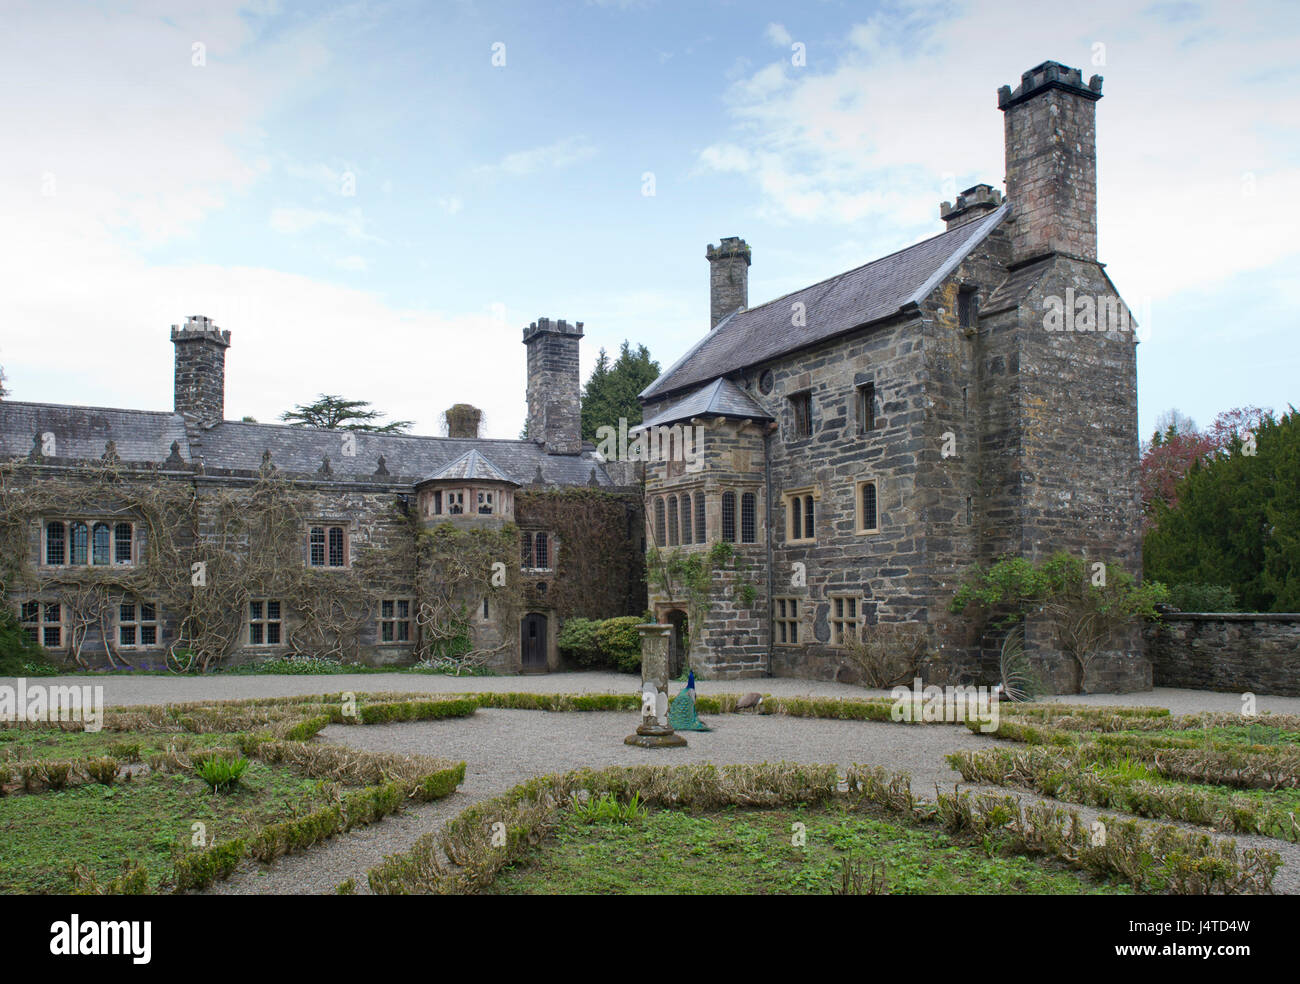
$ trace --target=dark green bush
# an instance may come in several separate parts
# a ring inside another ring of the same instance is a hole
[[[30,641],[18,621],[16,614],[7,607],[0,607],[0,676],[28,677],[56,675],[59,671],[43,648]]]
[[[558,638],[558,647],[562,656],[578,665],[585,666],[605,665],[606,660],[602,653],[597,635],[601,621],[578,617],[566,619]]]
[[[1222,585],[1189,583],[1175,586],[1170,589],[1169,603],[1181,611],[1188,612],[1223,613],[1239,611],[1235,593],[1231,587]]]
[[[640,636],[636,627],[642,622],[638,616],[625,616],[604,620],[596,631],[597,642],[604,657],[622,672],[641,673],[641,647]]]

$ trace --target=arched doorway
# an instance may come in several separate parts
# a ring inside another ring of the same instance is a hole
[[[669,663],[669,675],[673,678],[681,675],[688,661],[690,643],[688,618],[685,612],[679,609],[673,609],[664,613],[663,620],[673,627]]]
[[[546,673],[548,668],[547,655],[548,651],[547,640],[547,616],[539,613],[527,613],[521,623],[521,673]]]

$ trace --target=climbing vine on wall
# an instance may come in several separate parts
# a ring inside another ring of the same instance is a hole
[[[702,624],[703,617],[712,607],[715,596],[715,570],[730,573],[731,586],[737,603],[743,606],[753,605],[758,591],[749,579],[750,566],[730,542],[718,541],[706,551],[662,550],[656,547],[647,552],[646,561],[647,578],[652,588],[664,596],[668,602],[680,602],[687,605],[691,625]]]
[[[517,644],[513,629],[519,622],[522,599],[522,580],[518,563],[519,529],[511,523],[500,529],[460,529],[448,523],[416,532],[419,575],[416,582],[417,655],[428,665],[463,670],[486,664],[490,658]],[[502,629],[494,640],[485,637],[487,632],[473,633],[471,623],[486,597],[491,621]],[[472,645],[477,634],[479,646]]]

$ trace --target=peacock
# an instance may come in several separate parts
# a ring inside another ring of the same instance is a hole
[[[697,731],[711,731],[712,729],[700,720],[696,713],[695,700],[696,696],[694,675],[692,669],[688,674],[688,680],[686,686],[671,702],[669,712],[669,724],[676,731],[688,730]]]

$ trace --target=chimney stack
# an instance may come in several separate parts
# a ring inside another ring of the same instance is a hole
[[[722,239],[719,246],[708,245],[705,253],[710,265],[711,329],[732,312],[747,307],[747,291],[748,271],[751,261],[751,249],[740,237],[727,237]]]
[[[947,224],[947,229],[952,230],[968,223],[982,218],[999,207],[1003,201],[1001,192],[986,184],[978,184],[960,193],[955,206],[945,200],[940,207],[940,216]]]
[[[1019,263],[1052,253],[1063,253],[1095,262],[1097,255],[1096,155],[1095,103],[1101,98],[1102,77],[1094,74],[1085,86],[1080,71],[1050,60],[1022,74],[1021,84],[1013,91],[1008,85],[998,89],[998,102],[1004,116],[1007,197],[1011,204],[1015,220],[1012,230],[1012,262]]]
[[[478,439],[483,414],[481,410],[469,404],[463,403],[457,403],[444,412],[448,438],[471,439]]]
[[[527,428],[529,439],[545,445],[548,454],[579,454],[582,448],[581,423],[579,344],[583,334],[583,322],[571,326],[564,320],[553,321],[548,318],[540,318],[523,330],[523,342],[527,347],[527,395],[528,409]]]
[[[230,345],[231,331],[218,329],[207,316],[190,316],[183,327],[171,325],[171,339],[174,345],[174,410],[200,426],[209,427],[224,420],[224,367],[225,351]]]

